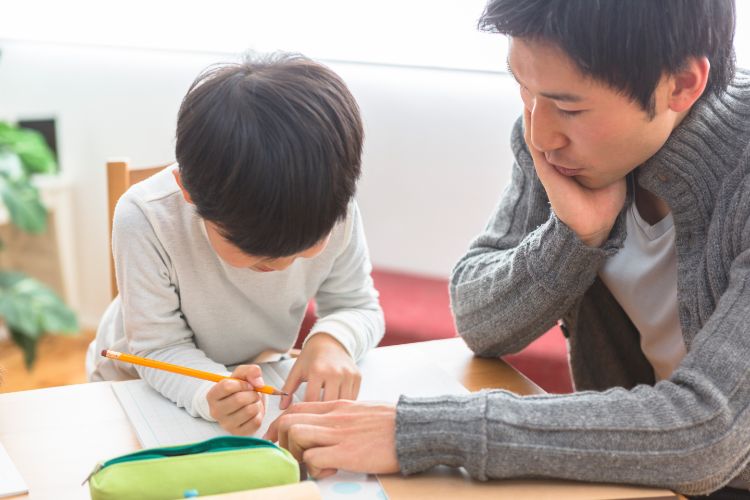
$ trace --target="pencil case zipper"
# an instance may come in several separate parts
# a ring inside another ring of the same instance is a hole
[[[259,438],[232,436],[223,436],[196,443],[169,447],[147,449],[121,456],[102,462],[97,463],[95,467],[82,483],[84,485],[97,473],[106,467],[122,463],[145,460],[158,459],[179,456],[228,451],[251,448],[277,448],[273,443]]]

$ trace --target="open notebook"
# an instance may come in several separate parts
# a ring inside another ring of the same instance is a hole
[[[227,434],[217,423],[208,422],[200,418],[194,418],[146,384],[142,379],[112,383],[113,390],[134,428],[141,445],[145,448],[182,444]],[[394,363],[394,358],[382,351],[372,350],[359,364],[362,375],[362,383],[358,399],[396,403],[401,394],[413,396],[436,396],[446,394],[464,394],[469,392],[459,382],[451,377],[439,367],[424,357],[411,355],[401,363]],[[261,365],[265,383],[281,389],[293,364],[293,359]],[[267,396],[265,417],[262,426],[255,435],[261,437],[274,419],[281,413],[278,407],[280,397]],[[295,401],[302,401],[305,388],[303,383],[294,396]]]
[[[140,443],[145,448],[174,445],[203,440],[227,434],[219,425],[193,417],[157,392],[141,380],[112,383],[113,389],[134,428]],[[396,403],[401,394],[413,396],[437,396],[447,394],[467,394],[467,389],[436,365],[423,356],[410,355],[400,360],[386,350],[373,350],[358,364],[362,373],[362,383],[358,399]],[[345,490],[357,490],[357,498],[369,498],[381,500],[386,497],[374,476],[341,471],[334,476],[318,481],[323,499],[338,498],[338,493]],[[295,360],[285,360],[261,365],[265,384],[281,388]],[[268,396],[266,402],[266,414],[260,429],[255,435],[261,437],[274,419],[282,412],[278,409],[279,397]],[[304,384],[295,394],[295,400],[302,401],[305,389]]]

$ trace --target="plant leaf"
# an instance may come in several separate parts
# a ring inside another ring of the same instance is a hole
[[[11,178],[0,173],[0,198],[7,208],[13,223],[22,230],[31,233],[40,233],[46,230],[47,224],[47,212],[41,201],[37,190],[26,177],[16,178]]]
[[[0,271],[0,313],[12,333],[13,340],[24,350],[28,367],[34,361],[36,344],[45,333],[64,334],[78,333],[77,319],[74,314],[53,291],[40,282],[21,273],[16,272]]]
[[[32,367],[36,358],[37,348],[37,340],[27,337],[20,332],[10,327],[11,339],[22,349],[24,356],[24,360],[27,370],[31,370]]]
[[[5,122],[0,122],[0,149],[12,152],[18,156],[22,164],[27,175],[38,173],[55,173],[57,170],[57,164],[53,153],[47,144],[42,134],[35,130],[16,127]]]

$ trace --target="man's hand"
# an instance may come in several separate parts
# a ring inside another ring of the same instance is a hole
[[[290,372],[282,391],[290,394],[281,398],[280,409],[286,409],[291,403],[293,394],[304,380],[307,383],[304,401],[329,401],[339,399],[356,399],[359,392],[361,377],[359,370],[354,361],[342,345],[330,335],[323,333],[318,333],[309,339],[300,354]]]
[[[337,469],[378,474],[399,472],[395,443],[396,408],[392,405],[347,401],[296,403],[271,424],[263,438],[279,442],[280,446],[289,450],[297,460],[306,464],[308,472],[312,477],[320,478],[332,475]]]
[[[256,365],[239,365],[230,376],[244,381],[226,379],[219,382],[208,391],[207,396],[211,416],[216,419],[222,428],[234,435],[251,435],[260,427],[265,411],[263,398],[257,392],[252,391],[252,387],[259,387],[264,385],[261,375],[261,368]]]
[[[624,205],[627,190],[625,178],[598,189],[587,188],[573,178],[562,175],[547,160],[544,153],[534,147],[531,136],[531,112],[524,107],[524,122],[525,140],[534,162],[536,172],[545,189],[551,205],[557,217],[575,232],[586,245],[592,247],[599,247],[606,241],[618,216]]]

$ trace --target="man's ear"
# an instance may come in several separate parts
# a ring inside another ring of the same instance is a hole
[[[689,110],[692,106],[702,95],[705,90],[707,84],[710,68],[710,63],[706,57],[693,57],[688,60],[683,68],[670,76],[671,86],[668,101],[669,108],[673,111],[679,113]]]
[[[186,202],[193,204],[192,200],[189,194],[182,184],[181,177],[179,169],[174,169],[172,172]]]

